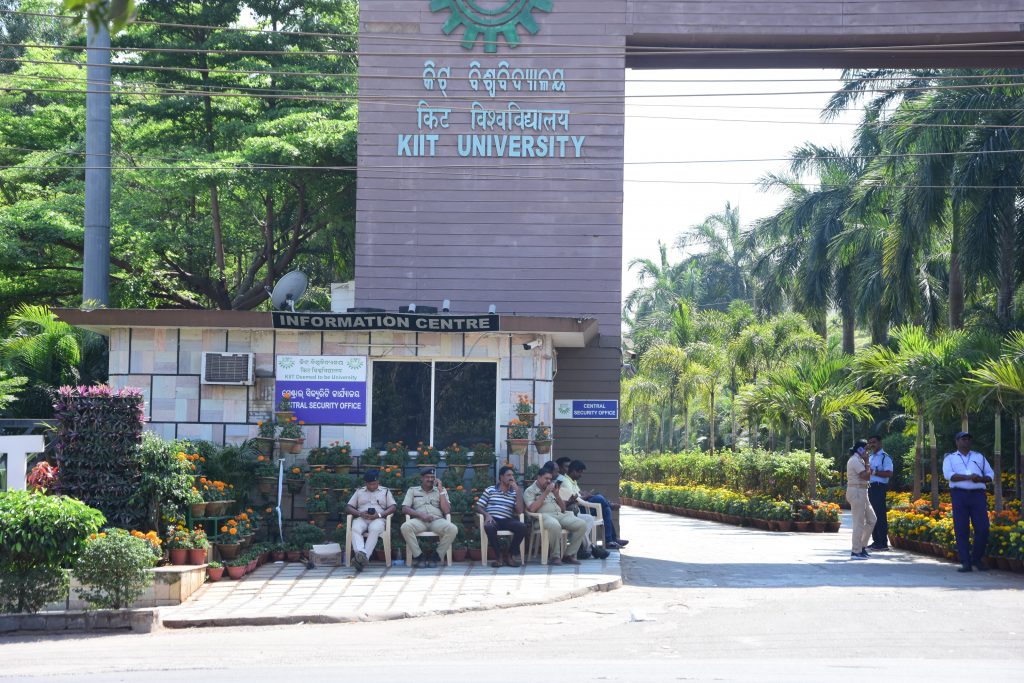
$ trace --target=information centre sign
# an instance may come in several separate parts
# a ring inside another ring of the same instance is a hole
[[[276,362],[275,405],[287,391],[296,418],[307,424],[336,425],[365,425],[367,421],[367,358],[362,356],[278,356]]]
[[[499,316],[495,314],[469,315],[392,313],[379,313],[281,312],[277,311],[273,313],[273,328],[315,331],[395,331],[418,332],[450,332],[455,333],[499,331]]]

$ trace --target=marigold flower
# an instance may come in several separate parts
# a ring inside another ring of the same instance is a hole
[[[231,535],[235,535],[237,534],[237,530],[236,528],[232,528],[227,532]]]

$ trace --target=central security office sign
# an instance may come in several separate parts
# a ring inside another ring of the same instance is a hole
[[[555,418],[560,420],[595,419],[606,419],[617,420],[619,416],[619,400],[585,399],[577,399],[573,400],[555,400]]]
[[[467,315],[394,313],[342,313],[320,312],[288,312],[274,311],[273,316],[273,329],[280,329],[319,331],[395,331],[418,332],[449,332],[454,333],[499,331],[499,316],[495,314]]]
[[[285,392],[289,394],[293,412],[297,419],[308,424],[335,425],[365,425],[367,421],[367,358],[362,356],[277,356],[276,363],[275,403],[281,401]]]

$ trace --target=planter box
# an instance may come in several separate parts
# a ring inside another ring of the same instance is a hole
[[[150,569],[154,576],[153,583],[130,608],[136,609],[179,605],[188,600],[194,592],[202,586],[206,579],[206,565],[171,565]],[[69,598],[65,601],[47,604],[44,611],[73,610],[85,610],[89,604],[78,598],[75,590],[82,586],[72,577],[70,583]]]
[[[33,632],[97,631],[129,630],[140,633],[150,633],[159,623],[156,610],[151,608],[144,609],[106,610],[43,612],[35,614],[8,614],[0,615],[0,633]]]

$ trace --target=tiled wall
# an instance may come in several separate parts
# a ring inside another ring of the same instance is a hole
[[[116,387],[136,386],[143,391],[148,428],[166,438],[188,438],[209,440],[218,443],[238,443],[256,435],[256,422],[269,416],[273,407],[274,355],[369,355],[373,358],[396,360],[413,357],[446,360],[491,358],[499,362],[499,425],[515,417],[514,408],[517,395],[524,392],[534,400],[537,419],[551,426],[553,413],[552,379],[555,366],[550,339],[534,350],[524,350],[522,344],[539,335],[410,333],[396,332],[351,333],[177,328],[123,328],[110,331],[110,384]],[[255,385],[249,386],[207,385],[200,384],[201,354],[205,352],[254,352]],[[369,444],[369,425],[321,426],[306,426],[306,448],[310,448],[336,441],[350,441],[357,453]],[[495,436],[501,455],[505,450],[504,435],[496,424]]]

